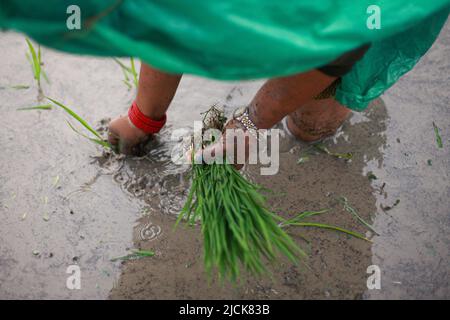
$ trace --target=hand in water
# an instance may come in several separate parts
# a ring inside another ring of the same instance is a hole
[[[139,153],[143,144],[148,141],[151,135],[146,133],[133,125],[129,119],[127,115],[116,118],[110,122],[109,127],[108,140],[111,144],[118,152],[131,155],[135,155]]]

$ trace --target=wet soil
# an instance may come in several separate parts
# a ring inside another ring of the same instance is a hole
[[[288,231],[304,249],[309,250],[308,268],[292,266],[284,260],[274,267],[272,278],[256,279],[249,274],[237,285],[208,282],[202,263],[202,243],[199,227],[172,229],[189,187],[188,168],[171,162],[171,153],[176,142],[170,140],[173,130],[179,128],[192,129],[193,121],[201,119],[199,113],[217,102],[224,105],[227,113],[247,103],[263,81],[221,82],[185,76],[168,114],[168,126],[146,146],[148,151],[143,157],[111,157],[73,132],[66,124],[67,116],[61,110],[19,111],[15,109],[41,104],[25,54],[26,44],[22,35],[14,33],[0,33],[2,58],[0,64],[0,111],[2,121],[0,143],[0,298],[145,299],[181,298],[224,299],[305,299],[450,298],[449,270],[450,220],[450,118],[448,85],[450,81],[450,27],[448,23],[436,44],[414,69],[363,113],[354,113],[334,137],[324,142],[332,152],[353,153],[351,162],[322,153],[311,154],[305,163],[296,163],[310,146],[283,136],[279,174],[272,176],[260,176],[258,166],[248,166],[242,171],[248,178],[274,191],[269,197],[269,204],[273,211],[288,217],[305,210],[331,209],[328,213],[310,220],[335,225],[363,233],[372,239],[373,244],[328,230],[292,228]],[[43,83],[43,93],[70,106],[98,128],[104,129],[109,119],[126,111],[135,93],[123,84],[121,70],[112,60],[69,55],[43,48],[43,62],[51,83]],[[66,287],[67,267],[74,264],[81,268],[82,289],[70,290]],[[154,250],[156,256],[132,261],[112,262],[111,258],[125,255],[135,248]],[[369,232],[344,209],[341,196],[365,219],[372,222],[378,236]],[[369,290],[366,285],[369,265],[378,265],[381,271],[381,289]],[[432,122],[438,124],[443,143],[443,149],[437,147]],[[27,84],[29,89],[15,89],[10,86]]]

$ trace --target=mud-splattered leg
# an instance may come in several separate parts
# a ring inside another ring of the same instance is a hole
[[[351,110],[342,105],[333,98],[327,98],[329,99],[315,100],[311,100],[300,107],[287,117],[287,126],[290,132],[296,137],[304,141],[315,141],[333,135],[336,131],[350,115]]]

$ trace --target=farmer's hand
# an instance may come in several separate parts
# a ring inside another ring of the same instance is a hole
[[[227,157],[227,161],[235,166],[236,169],[240,170],[244,165],[248,158],[249,154],[249,134],[244,127],[238,120],[232,119],[225,125],[225,129],[219,141],[207,147],[201,151],[198,151],[195,156],[195,162],[198,163],[208,155],[214,156],[222,152],[223,156]],[[227,141],[226,136],[227,130],[242,130],[241,134],[237,134],[236,138],[231,141]],[[235,151],[231,153],[235,156],[230,156],[230,151],[227,156],[227,150],[229,151],[234,149]],[[238,145],[245,146],[243,150],[241,147],[238,151]],[[239,139],[244,139],[244,141],[236,141]]]
[[[115,119],[110,122],[109,127],[108,139],[112,146],[115,147],[118,152],[126,154],[135,154],[139,153],[141,145],[149,139],[150,135],[141,130],[133,125],[126,114]]]

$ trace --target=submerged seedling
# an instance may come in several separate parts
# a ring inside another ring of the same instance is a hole
[[[10,88],[18,90],[25,90],[30,88],[30,86],[28,85],[24,85],[20,84],[18,85],[14,85],[10,86]]]
[[[297,164],[301,164],[306,162],[309,161],[310,156],[315,155],[319,152],[325,153],[328,155],[339,159],[350,160],[354,157],[352,153],[338,153],[330,151],[322,142],[320,142],[311,145],[302,152],[302,154],[297,161]]]
[[[12,85],[0,86],[0,89],[9,89],[7,88],[18,90],[25,90],[30,88],[30,86],[28,85],[18,84],[16,85]]]
[[[118,257],[110,259],[111,262],[120,261],[118,260],[123,261],[134,260],[143,258],[147,257],[151,257],[154,256],[155,253],[153,251],[143,250],[133,250],[132,253],[125,256]]]
[[[343,159],[348,160],[352,159],[353,155],[352,153],[338,153],[332,152],[322,143],[317,143],[313,145],[313,147],[320,151],[321,151],[331,156],[335,157],[339,159]]]
[[[309,161],[309,156],[304,156],[300,157],[297,161],[297,164],[301,164],[306,162]]]
[[[438,148],[443,148],[442,138],[441,137],[439,132],[439,128],[435,123],[433,120],[433,125],[436,141]]]
[[[53,182],[53,187],[56,187],[58,185],[60,178],[60,176],[58,175],[54,177]]]

